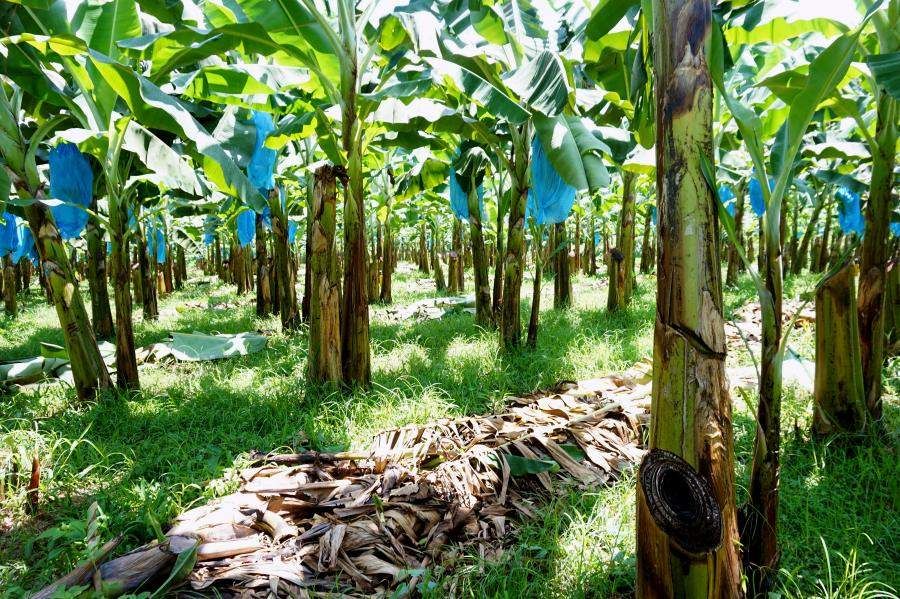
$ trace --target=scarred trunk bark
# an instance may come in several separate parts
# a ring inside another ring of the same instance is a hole
[[[318,383],[326,382],[337,383],[342,380],[342,369],[339,312],[339,280],[335,269],[336,169],[330,165],[323,165],[315,173],[314,203],[311,215],[311,254],[310,259],[311,285],[309,335],[308,377],[311,382]]]
[[[80,400],[93,397],[97,390],[111,387],[110,376],[101,356],[91,328],[90,322],[62,241],[49,209],[42,204],[34,204],[25,208],[26,218],[33,235],[40,260],[41,273],[49,291],[50,300],[56,309],[64,339],[64,343],[71,363],[75,389]],[[25,197],[34,197],[31,193]]]
[[[813,432],[820,436],[841,432],[857,433],[863,430],[866,422],[866,409],[860,348],[856,297],[854,285],[854,266],[849,264],[819,284],[816,293],[816,352]]]
[[[520,127],[511,127],[510,131],[514,134],[513,142],[510,203],[506,251],[504,259],[504,282],[502,296],[502,316],[500,324],[500,334],[501,348],[506,351],[513,350],[521,345],[520,298],[525,259],[525,239],[524,230],[525,210],[528,188],[529,166],[529,130],[527,124]]]
[[[112,248],[110,259],[110,272],[114,294],[116,327],[116,384],[119,389],[139,389],[139,384],[133,328],[131,285],[131,263],[129,259],[129,243],[126,239],[127,224],[129,219],[126,206],[121,205],[110,214],[110,233]],[[140,271],[136,268],[136,273],[140,284]],[[137,242],[142,243],[139,236]]]
[[[357,74],[354,55],[354,65],[349,73],[342,73],[350,78],[341,81],[345,92],[342,120],[342,141],[347,160],[347,183],[344,196],[344,251],[341,329],[343,380],[349,385],[367,388],[370,384],[371,370],[369,319],[369,302],[367,292],[367,253],[365,231],[363,165],[361,124],[358,119],[356,104]]]
[[[637,495],[637,598],[734,598],[742,596],[734,490],[734,468],[731,406],[725,374],[725,342],[717,236],[719,231],[715,198],[701,171],[702,157],[712,162],[712,88],[704,51],[710,37],[711,5],[706,0],[653,0],[654,64],[656,71],[657,192],[659,231],[657,306],[654,340],[653,384],[649,444],[651,451],[641,465]]]

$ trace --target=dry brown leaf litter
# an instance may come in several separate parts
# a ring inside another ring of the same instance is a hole
[[[563,483],[589,488],[612,483],[622,471],[640,460],[640,428],[648,418],[650,383],[645,363],[625,373],[577,383],[566,381],[547,391],[508,399],[508,409],[501,414],[448,419],[386,431],[376,436],[368,452],[357,454],[323,454],[255,455],[254,465],[240,472],[240,490],[179,515],[162,544],[152,543],[98,566],[80,570],[81,581],[68,577],[65,584],[117,585],[124,590],[157,588],[170,576],[179,554],[196,551],[197,559],[181,588],[238,597],[382,596],[401,588],[414,589],[422,570],[437,562],[452,547],[464,546],[483,555],[495,554],[520,518],[534,516],[541,495]],[[522,472],[523,465],[549,464],[558,464],[556,471]]]

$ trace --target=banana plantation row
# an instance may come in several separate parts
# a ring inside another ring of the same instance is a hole
[[[745,591],[758,596],[770,589],[778,564],[778,502],[782,367],[788,336],[782,313],[783,279],[806,270],[823,274],[817,297],[816,429],[820,434],[877,427],[882,417],[882,373],[887,345],[896,341],[898,230],[894,184],[897,124],[898,0],[802,13],[790,2],[743,2],[603,0],[590,11],[578,3],[554,7],[521,1],[434,3],[268,0],[152,2],[22,0],[0,6],[5,29],[0,42],[0,203],[5,204],[0,242],[6,312],[16,314],[16,293],[36,278],[57,312],[79,399],[112,387],[130,391],[139,387],[133,327],[135,302],[148,320],[158,317],[157,296],[187,284],[189,265],[255,294],[257,315],[279,314],[283,332],[308,331],[308,381],[362,389],[370,384],[369,304],[392,302],[391,275],[402,257],[433,276],[438,291],[463,293],[465,268],[474,271],[475,324],[497,329],[499,348],[509,353],[536,346],[542,281],[553,274],[555,308],[572,305],[572,272],[607,276],[609,311],[627,308],[638,271],[657,274],[650,451],[641,472],[687,464],[685,489],[664,476],[657,489],[642,479],[638,491],[638,596],[737,597]],[[730,401],[724,370],[723,270],[726,285],[752,277],[763,314],[756,443],[747,505],[737,522]],[[532,270],[531,311],[523,336],[522,286]],[[96,340],[115,340],[115,383]],[[676,510],[682,492],[691,503]],[[88,281],[88,303],[78,284]]]

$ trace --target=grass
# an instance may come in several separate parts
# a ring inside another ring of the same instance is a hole
[[[303,332],[293,338],[272,334],[266,352],[219,362],[146,366],[141,371],[142,391],[131,396],[113,395],[78,405],[71,390],[56,384],[0,399],[0,592],[16,597],[50,582],[87,554],[88,507],[96,501],[102,514],[91,522],[104,539],[122,533],[125,547],[136,546],[156,536],[173,516],[195,504],[232,490],[249,451],[311,447],[322,450],[364,447],[374,431],[442,417],[500,409],[507,394],[526,392],[565,379],[587,378],[621,370],[652,354],[654,280],[641,278],[631,308],[611,316],[605,309],[605,288],[601,280],[581,277],[575,283],[576,307],[564,312],[552,310],[552,285],[545,285],[539,348],[510,357],[498,353],[495,332],[475,328],[466,313],[428,322],[389,322],[376,306],[372,324],[373,388],[349,395],[307,388],[304,379],[307,340]],[[900,553],[892,535],[900,528],[896,463],[898,364],[896,360],[888,367],[888,438],[811,440],[808,433],[811,411],[809,394],[788,389],[785,398],[781,522],[784,597],[864,597],[866,590],[900,586]],[[629,475],[617,485],[586,494],[564,489],[547,500],[537,519],[523,523],[512,546],[487,557],[463,552],[432,572],[425,593],[437,597],[622,597],[631,594],[634,575],[634,481]],[[228,287],[195,285],[161,300],[159,323],[136,322],[137,345],[161,341],[169,331],[234,332],[278,329],[277,319],[256,319],[250,295],[237,298]],[[0,355],[8,359],[38,354],[40,341],[62,342],[55,315],[36,294],[28,298],[17,321],[0,320]],[[744,497],[754,428],[753,414],[738,401],[735,422],[739,497]],[[42,462],[41,510],[36,517],[26,514],[23,486],[33,454]],[[399,272],[394,281],[394,303],[404,304],[429,295],[418,274]],[[726,316],[755,297],[748,280],[726,291]],[[803,357],[813,358],[812,331],[807,329],[792,337],[791,344]],[[811,277],[788,279],[786,298],[811,289]],[[208,299],[235,304],[222,312],[185,307]],[[734,363],[750,363],[745,351],[729,357]]]

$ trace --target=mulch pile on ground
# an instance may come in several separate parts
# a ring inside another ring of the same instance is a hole
[[[566,381],[546,391],[509,399],[505,413],[443,420],[386,431],[375,437],[368,452],[336,454],[306,453],[254,456],[254,465],[242,471],[239,491],[179,515],[163,543],[155,542],[100,565],[86,564],[61,581],[66,585],[93,585],[120,592],[180,588],[244,597],[303,596],[336,592],[345,597],[369,597],[416,588],[424,569],[439,561],[451,546],[490,554],[509,537],[521,517],[532,517],[542,497],[562,483],[590,488],[610,484],[642,457],[640,428],[648,419],[650,383],[645,364],[626,373],[577,383]],[[47,596],[60,584],[46,588]]]

